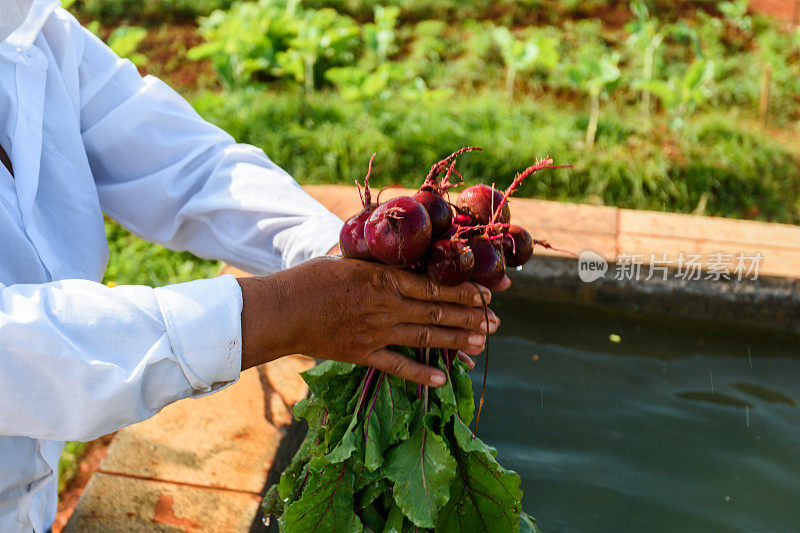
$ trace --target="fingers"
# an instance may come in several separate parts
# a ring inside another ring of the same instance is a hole
[[[430,348],[441,348],[458,349],[470,355],[478,355],[482,352],[486,342],[485,333],[460,329],[427,325],[409,324],[398,324],[392,331],[392,339],[391,344],[413,347]]]
[[[492,287],[491,286],[491,290],[496,291],[504,291],[508,289],[511,285],[511,281],[509,277],[506,275],[499,283]]]
[[[468,370],[472,370],[475,366],[475,363],[473,359],[469,356],[460,351],[457,351],[457,355],[458,359],[465,363],[467,365],[468,369]]]
[[[491,292],[485,287],[468,282],[460,285],[450,287],[437,284],[428,277],[401,270],[396,270],[399,291],[403,296],[417,300],[447,302],[473,307],[489,303],[491,299]],[[479,294],[483,293],[483,300]]]
[[[396,352],[385,349],[381,349],[367,356],[366,364],[375,368],[405,379],[424,385],[436,387],[443,385],[446,380],[444,373],[440,370],[430,366],[419,363]]]
[[[490,308],[485,313],[483,308],[476,308],[453,304],[434,302],[430,303],[409,299],[402,304],[402,310],[398,316],[398,322],[416,324],[421,324],[452,327],[476,331],[485,334],[488,326],[489,333],[494,333],[499,325],[500,320]],[[485,317],[488,313],[488,323]]]

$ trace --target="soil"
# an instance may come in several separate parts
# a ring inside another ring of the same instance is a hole
[[[205,88],[215,88],[218,84],[216,75],[210,61],[191,61],[185,56],[188,50],[204,42],[202,38],[198,33],[196,25],[191,24],[165,25],[149,30],[147,36],[140,46],[138,51],[146,56],[149,61],[139,69],[142,74],[151,74],[162,79],[175,89],[181,91]]]
[[[800,21],[800,0],[750,0],[750,5],[751,9],[786,20],[797,25]]]

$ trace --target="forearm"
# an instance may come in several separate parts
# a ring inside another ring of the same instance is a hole
[[[0,287],[0,434],[26,436],[56,440],[87,440],[147,418],[168,404],[184,397],[210,392],[238,378],[240,366],[238,347],[240,296],[235,281],[229,276],[156,289],[136,286],[108,287],[81,279],[46,284]]]

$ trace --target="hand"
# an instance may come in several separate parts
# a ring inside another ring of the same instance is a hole
[[[486,326],[480,291],[488,304],[492,296],[488,289],[467,283],[454,287],[439,286],[427,277],[382,264],[328,257],[316,259],[267,277],[239,279],[244,301],[242,316],[242,369],[295,353],[371,366],[409,380],[432,386],[442,385],[446,378],[440,370],[414,361],[385,347],[392,345],[457,349],[472,355],[480,354],[486,342]],[[489,309],[489,333],[496,331],[500,319]]]

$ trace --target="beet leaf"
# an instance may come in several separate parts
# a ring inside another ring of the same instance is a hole
[[[304,373],[303,377],[309,386],[311,396],[295,405],[294,416],[307,422],[309,427],[306,438],[278,484],[268,490],[262,505],[265,514],[276,517],[282,530],[287,532],[360,531],[414,533],[437,531],[488,532],[538,532],[532,519],[520,511],[520,480],[517,474],[500,466],[496,460],[497,452],[474,435],[469,428],[475,409],[472,385],[464,363],[442,350],[431,350],[427,353],[401,347],[392,347],[409,358],[425,357],[449,377],[445,385],[436,389],[427,389],[375,370],[344,363],[326,361]]]
[[[455,474],[455,462],[448,450],[447,444],[441,436],[431,431],[424,422],[422,405],[419,400],[416,404],[417,412],[410,437],[390,452],[387,460],[386,477],[394,482],[393,493],[395,501],[405,515],[416,525],[420,527],[433,528],[439,510],[449,499],[449,486]]]
[[[285,529],[286,533],[301,532],[324,532],[339,531],[358,532],[363,531],[363,525],[354,511],[353,494],[354,475],[346,462],[338,464],[330,464],[322,457],[313,460],[309,466],[310,476],[305,485],[301,498],[287,507],[285,518]]]

